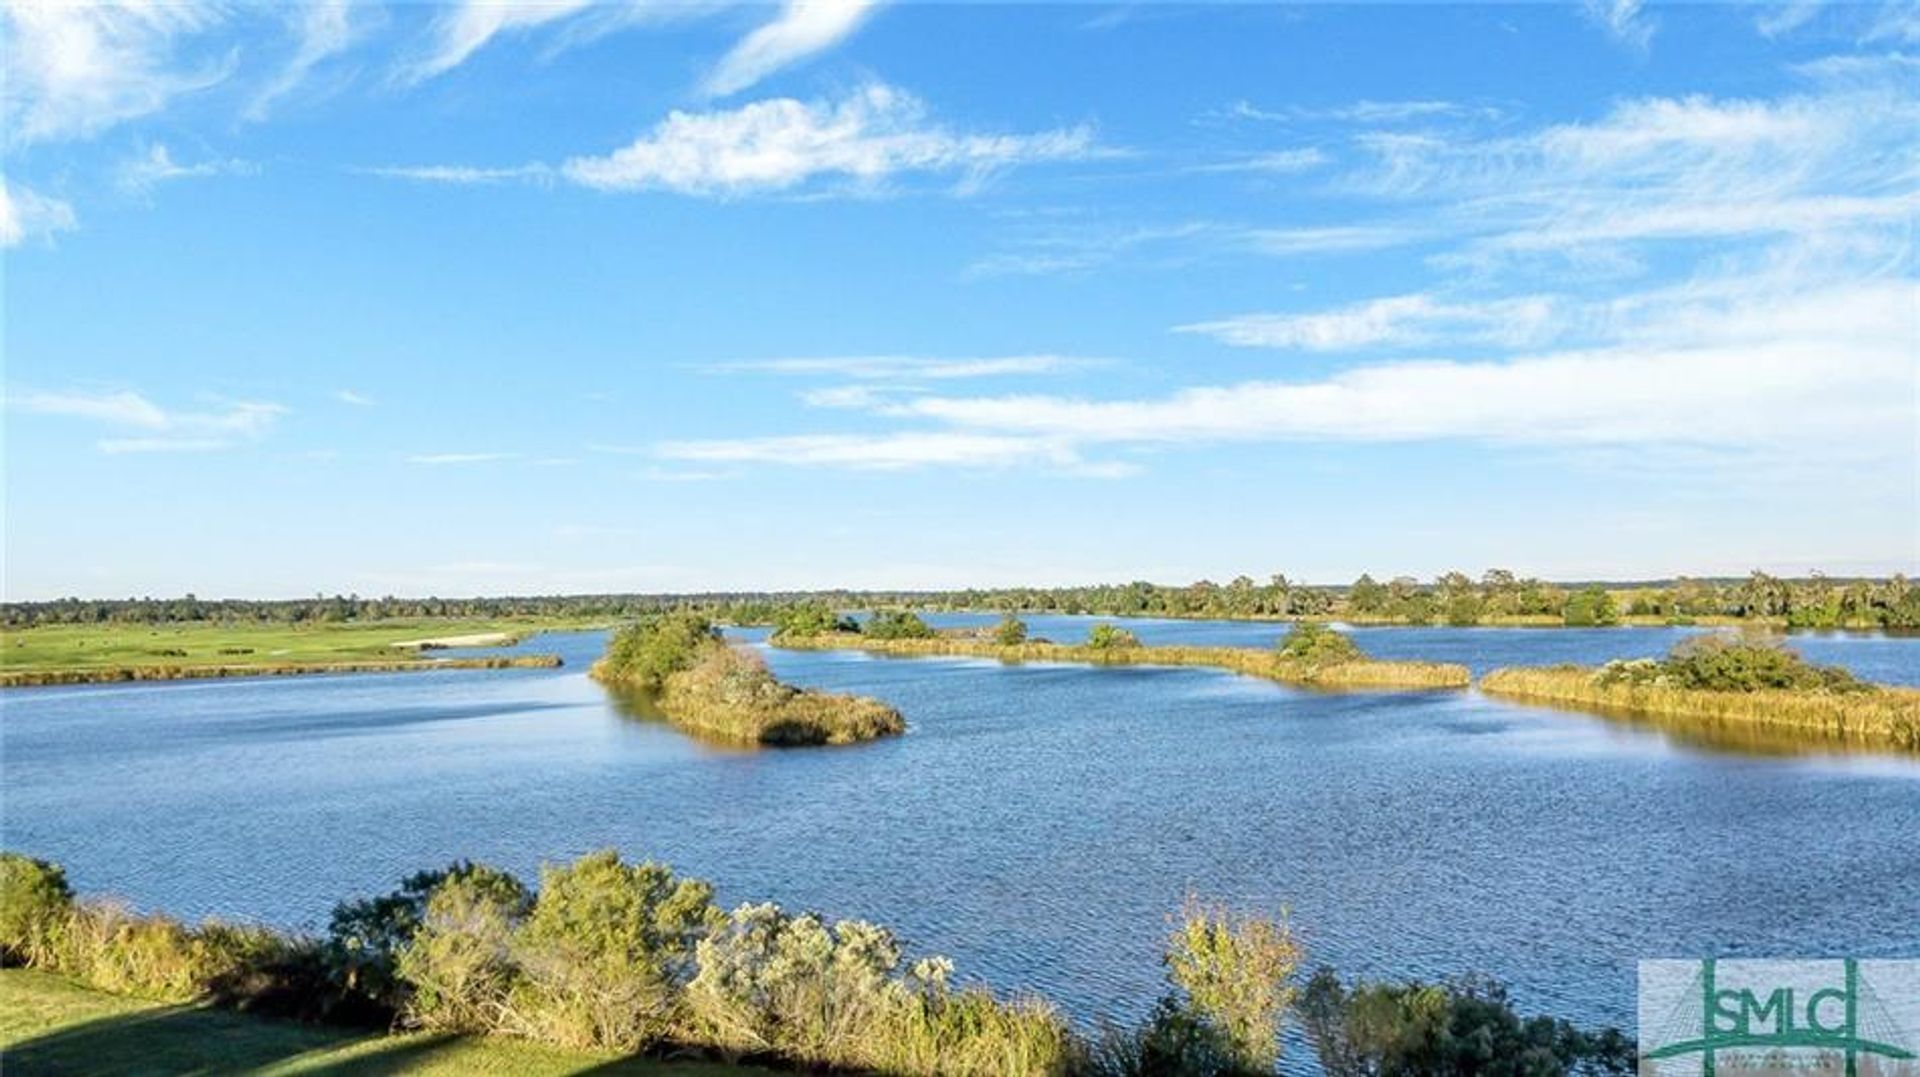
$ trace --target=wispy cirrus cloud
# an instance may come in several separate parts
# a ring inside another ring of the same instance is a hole
[[[59,232],[70,231],[77,227],[77,217],[71,205],[63,200],[43,195],[29,188],[11,183],[5,175],[0,175],[0,248],[11,248],[31,240],[47,240]]]
[[[358,169],[369,174],[439,183],[472,184],[518,180],[563,181],[606,192],[664,191],[684,195],[719,198],[792,191],[820,181],[841,180],[866,193],[880,190],[894,178],[918,175],[957,175],[962,194],[999,171],[1022,165],[1100,157],[1112,153],[1097,144],[1090,126],[1021,134],[973,134],[956,132],[932,120],[926,105],[910,93],[874,82],[838,100],[768,99],[727,110],[670,113],[647,134],[606,155],[574,157],[554,167],[543,163],[498,167],[456,165],[382,166]]]
[[[756,29],[734,47],[707,77],[703,89],[710,95],[725,96],[744,90],[779,70],[829,48],[851,35],[879,5],[880,0],[785,0],[774,19]]]
[[[406,457],[406,462],[414,465],[435,467],[468,465],[510,461],[521,459],[522,453],[487,451],[485,452],[448,452],[417,454]]]
[[[138,436],[112,436],[96,442],[98,450],[111,454],[210,451],[230,448],[263,437],[288,409],[276,403],[256,401],[227,401],[214,410],[190,411],[165,409],[135,391],[119,390],[102,392],[27,392],[7,397],[9,407],[28,414],[77,419],[134,433]]]
[[[594,7],[595,0],[540,0],[536,2],[513,2],[509,0],[459,0],[444,7],[434,21],[431,43],[426,53],[405,67],[401,74],[403,81],[420,82],[444,74],[459,66],[499,36],[525,31],[570,19]]]
[[[826,375],[867,380],[943,380],[1060,373],[1106,362],[1102,360],[1046,354],[974,358],[947,358],[891,355],[779,358],[722,362],[708,365],[705,369],[715,373],[763,373],[804,376]]]
[[[931,466],[998,468],[1034,464],[1071,468],[1083,462],[1065,441],[1051,438],[943,431],[870,434],[812,435],[672,441],[655,446],[654,453],[665,459],[710,464],[772,464],[793,467],[838,467],[856,470],[899,470]]]
[[[963,134],[935,123],[917,96],[874,82],[836,101],[783,98],[754,102],[734,110],[701,113],[673,112],[646,135],[607,155],[573,158],[560,168],[567,180],[605,191],[665,190],[693,195],[732,195],[792,189],[817,178],[841,178],[871,187],[901,174],[948,173],[976,181],[996,171],[1024,164],[1088,158],[1101,152],[1089,126],[1024,134]]]
[[[227,16],[225,6],[147,2],[46,2],[42,0],[9,0],[0,6],[0,27],[7,45],[7,73],[4,90],[4,127],[9,143],[26,144],[92,136],[123,121],[155,113],[179,96],[225,80],[234,67],[231,53],[187,57],[188,46]]]
[[[251,175],[258,172],[258,166],[252,162],[236,158],[208,159],[190,163],[177,162],[166,144],[155,142],[142,153],[122,163],[118,170],[118,181],[123,189],[146,194],[160,184],[184,179],[231,175]]]
[[[1411,346],[1442,340],[1455,344],[1470,342],[1519,346],[1542,339],[1551,329],[1556,309],[1552,299],[1540,295],[1475,301],[1447,301],[1428,294],[1414,294],[1377,299],[1324,311],[1293,313],[1257,313],[1175,327],[1178,332],[1203,334],[1235,346],[1332,351],[1381,346]]]
[[[294,50],[278,73],[257,90],[245,110],[244,118],[256,122],[266,119],[275,104],[305,82],[316,67],[353,46],[365,33],[364,5],[357,6],[352,0],[307,0],[301,4],[290,6],[287,13],[295,39]]]

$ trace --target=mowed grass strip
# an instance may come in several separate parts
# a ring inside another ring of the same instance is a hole
[[[347,1030],[253,1017],[204,1007],[151,1002],[87,990],[44,972],[0,969],[0,1071],[11,1077],[42,1075],[216,1073],[365,1075],[403,1073],[430,1075],[499,1075],[632,1074],[644,1077],[723,1077],[767,1071],[703,1062],[672,1062],[575,1052],[507,1039]]]
[[[195,622],[161,624],[52,625],[8,630],[0,635],[0,674],[117,669],[220,667],[271,667],[424,662],[437,652],[395,645],[423,639],[501,633],[514,642],[537,631],[588,626],[561,622],[407,619],[387,621],[328,623],[305,625]]]

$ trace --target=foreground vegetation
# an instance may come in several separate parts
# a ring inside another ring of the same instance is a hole
[[[1144,1024],[1082,1036],[1042,999],[1000,997],[982,988],[955,985],[950,961],[907,958],[897,937],[875,924],[790,914],[769,903],[720,911],[707,884],[603,851],[543,871],[537,892],[504,871],[464,862],[408,878],[394,893],[339,905],[322,940],[212,922],[195,927],[74,897],[57,865],[0,853],[0,959],[99,990],[174,1005],[158,1009],[111,1002],[30,973],[4,973],[0,1026],[7,1072],[64,1071],[73,1059],[104,1068],[115,1056],[171,1072],[248,1061],[276,1072],[353,1071],[550,1072],[609,1058],[688,1058],[915,1075],[1075,1075],[1130,1077],[1271,1073],[1281,1053],[1280,1030],[1296,1009],[1330,1074],[1469,1072],[1498,1075],[1631,1072],[1631,1046],[1614,1031],[1588,1037],[1560,1021],[1518,1019],[1498,986],[1342,984],[1329,970],[1316,974],[1303,995],[1294,983],[1305,954],[1284,918],[1220,910],[1190,899],[1165,940],[1165,992]],[[327,1029],[231,1016],[221,1010],[326,1023]],[[1474,1059],[1474,1068],[1440,1069],[1426,1061]],[[394,1023],[408,1034],[392,1038],[369,1031]]]
[[[840,624],[825,628],[815,616],[797,617],[781,623],[771,640],[777,646],[799,649],[857,649],[890,655],[987,657],[1010,662],[1044,661],[1118,665],[1190,666],[1216,668],[1290,684],[1323,688],[1366,689],[1429,689],[1466,687],[1471,679],[1464,665],[1370,659],[1345,635],[1324,625],[1309,622],[1296,626],[1276,649],[1184,646],[1145,646],[1130,632],[1110,624],[1095,624],[1082,644],[1065,644],[1027,638],[1025,624],[1010,616],[988,631],[936,633],[909,613],[891,618],[883,635]]]
[[[1368,574],[1344,585],[1304,584],[1277,573],[1260,582],[1245,574],[1223,584],[1204,579],[1185,586],[1136,582],[1091,586],[915,591],[849,591],[586,595],[456,599],[337,596],[285,601],[170,599],[84,600],[0,604],[0,626],[136,624],[302,625],[356,623],[425,618],[466,621],[527,620],[604,625],[675,610],[698,610],[719,623],[764,624],[797,605],[823,605],[837,609],[917,609],[1236,619],[1339,619],[1357,623],[1475,625],[1749,624],[1814,628],[1920,628],[1920,586],[1899,574],[1886,578],[1775,577],[1756,570],[1744,579],[1679,578],[1645,582],[1549,582],[1493,567],[1477,578],[1455,570],[1426,581],[1405,575],[1379,580]]]
[[[698,734],[741,743],[784,746],[852,743],[904,732],[905,722],[898,712],[874,699],[802,689],[779,682],[755,655],[724,643],[712,622],[694,612],[653,615],[614,634],[604,657],[593,666],[592,675],[605,684],[642,693],[673,723]]]
[[[1707,736],[1752,733],[1778,742],[1920,752],[1920,689],[1879,685],[1859,681],[1843,668],[1815,666],[1777,643],[1710,636],[1687,640],[1661,660],[1616,661],[1599,668],[1575,666],[1510,668],[1493,671],[1482,679],[1480,689],[1491,695],[1628,716]]]
[[[422,1032],[394,1033],[258,1017],[193,1003],[164,1003],[95,991],[53,974],[21,969],[0,970],[0,1070],[14,1077],[92,1073],[246,1073],[276,1077],[309,1074],[342,1077],[404,1073],[441,1077],[480,1075],[553,1077],[586,1072],[657,1077],[721,1077],[758,1071],[707,1062],[626,1058],[602,1053],[572,1051],[503,1038],[465,1037]]]
[[[525,665],[558,666],[559,659],[546,655],[456,659],[434,658],[436,638],[474,637],[494,646],[509,645],[542,628],[568,626],[509,621],[437,621],[414,620],[296,625],[191,622],[152,625],[130,623],[64,624],[8,630],[0,641],[0,686],[337,672],[378,672],[441,668],[494,668]]]

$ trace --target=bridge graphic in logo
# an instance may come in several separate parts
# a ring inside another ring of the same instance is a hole
[[[1763,1072],[1828,1072],[1860,1077],[1876,1074],[1920,1074],[1920,961],[1802,960],[1704,960],[1690,961],[1644,961],[1640,963],[1640,1041],[1643,1073],[1671,1077]]]

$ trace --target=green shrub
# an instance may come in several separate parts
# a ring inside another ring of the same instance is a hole
[[[707,882],[676,877],[667,867],[650,861],[628,866],[611,849],[586,856],[568,866],[543,868],[540,892],[532,911],[513,937],[513,953],[522,974],[511,999],[517,1025],[535,1037],[568,1047],[634,1051],[653,1044],[670,1030],[681,991],[694,976],[696,943],[722,920]]]
[[[1328,666],[1365,660],[1367,656],[1349,636],[1323,623],[1303,622],[1294,626],[1278,644],[1278,656],[1312,667]]]
[[[54,961],[60,934],[73,910],[73,896],[63,870],[56,864],[12,853],[0,853],[0,964],[44,966]]]
[[[1269,1071],[1279,1056],[1279,1028],[1297,993],[1289,984],[1303,955],[1284,918],[1237,914],[1204,906],[1191,897],[1169,939],[1164,959],[1168,977],[1187,1013],[1217,1031],[1227,1053],[1245,1070]]]
[[[446,878],[431,890],[418,925],[396,956],[395,974],[408,988],[403,1018],[413,1026],[429,1030],[462,1033],[522,1031],[508,1023],[508,1001],[519,979],[512,952],[513,933],[528,911],[524,888],[504,887],[495,878],[466,875]]]
[[[1594,677],[1601,685],[1641,685],[1724,692],[1755,692],[1771,690],[1846,693],[1874,691],[1872,683],[1860,681],[1844,667],[1815,665],[1774,640],[1711,635],[1695,637],[1676,645],[1665,659],[1616,660],[1605,665]]]
[[[1596,585],[1591,585],[1567,597],[1563,612],[1564,625],[1580,627],[1617,625],[1620,619],[1618,610],[1612,596],[1603,588]]]
[[[332,910],[324,953],[332,978],[346,991],[398,1012],[406,1002],[403,982],[395,974],[396,959],[421,926],[431,894],[449,879],[463,879],[509,905],[523,908],[531,904],[531,895],[516,877],[493,867],[462,860],[440,870],[418,872],[405,878],[397,889],[385,895],[340,903]]]
[[[1591,1035],[1562,1020],[1541,1017],[1524,1020],[1515,1013],[1503,986],[1483,978],[1468,978],[1444,984],[1402,983],[1344,985],[1330,968],[1317,970],[1303,993],[1300,1010],[1309,1038],[1328,1077],[1368,1077],[1391,1074],[1474,1074],[1486,1077],[1550,1077],[1573,1074],[1632,1074],[1635,1052],[1632,1042],[1613,1028]]]
[[[1028,628],[1025,622],[1010,612],[1003,616],[999,623],[994,628],[992,638],[999,646],[1018,646],[1026,642],[1028,635]]]
[[[787,916],[775,904],[747,905],[735,910],[720,929],[697,945],[698,972],[687,991],[692,1019],[705,1039],[736,1053],[776,1052],[807,1063],[849,1065],[862,1055],[861,1043],[899,1000],[892,995],[901,988],[891,979],[901,959],[899,946],[889,932],[862,922],[845,921],[829,926],[813,915]]]
[[[1140,640],[1133,632],[1108,623],[1100,623],[1091,627],[1085,646],[1097,649],[1110,649],[1131,648],[1140,646]]]
[[[863,634],[874,639],[910,639],[931,638],[936,634],[917,614],[910,611],[877,610],[873,613],[862,627]]]
[[[1241,1077],[1248,1072],[1217,1027],[1193,1014],[1172,997],[1161,998],[1144,1024],[1130,1028],[1105,1026],[1088,1050],[1086,1068],[1092,1077]]]
[[[671,674],[691,667],[704,653],[719,643],[719,631],[705,616],[691,612],[675,612],[650,616],[615,633],[604,656],[596,666],[595,673],[605,680],[617,681],[648,691],[658,691]]]
[[[810,638],[829,633],[859,631],[859,625],[850,618],[842,616],[827,603],[807,602],[781,608],[773,614],[774,638]]]

